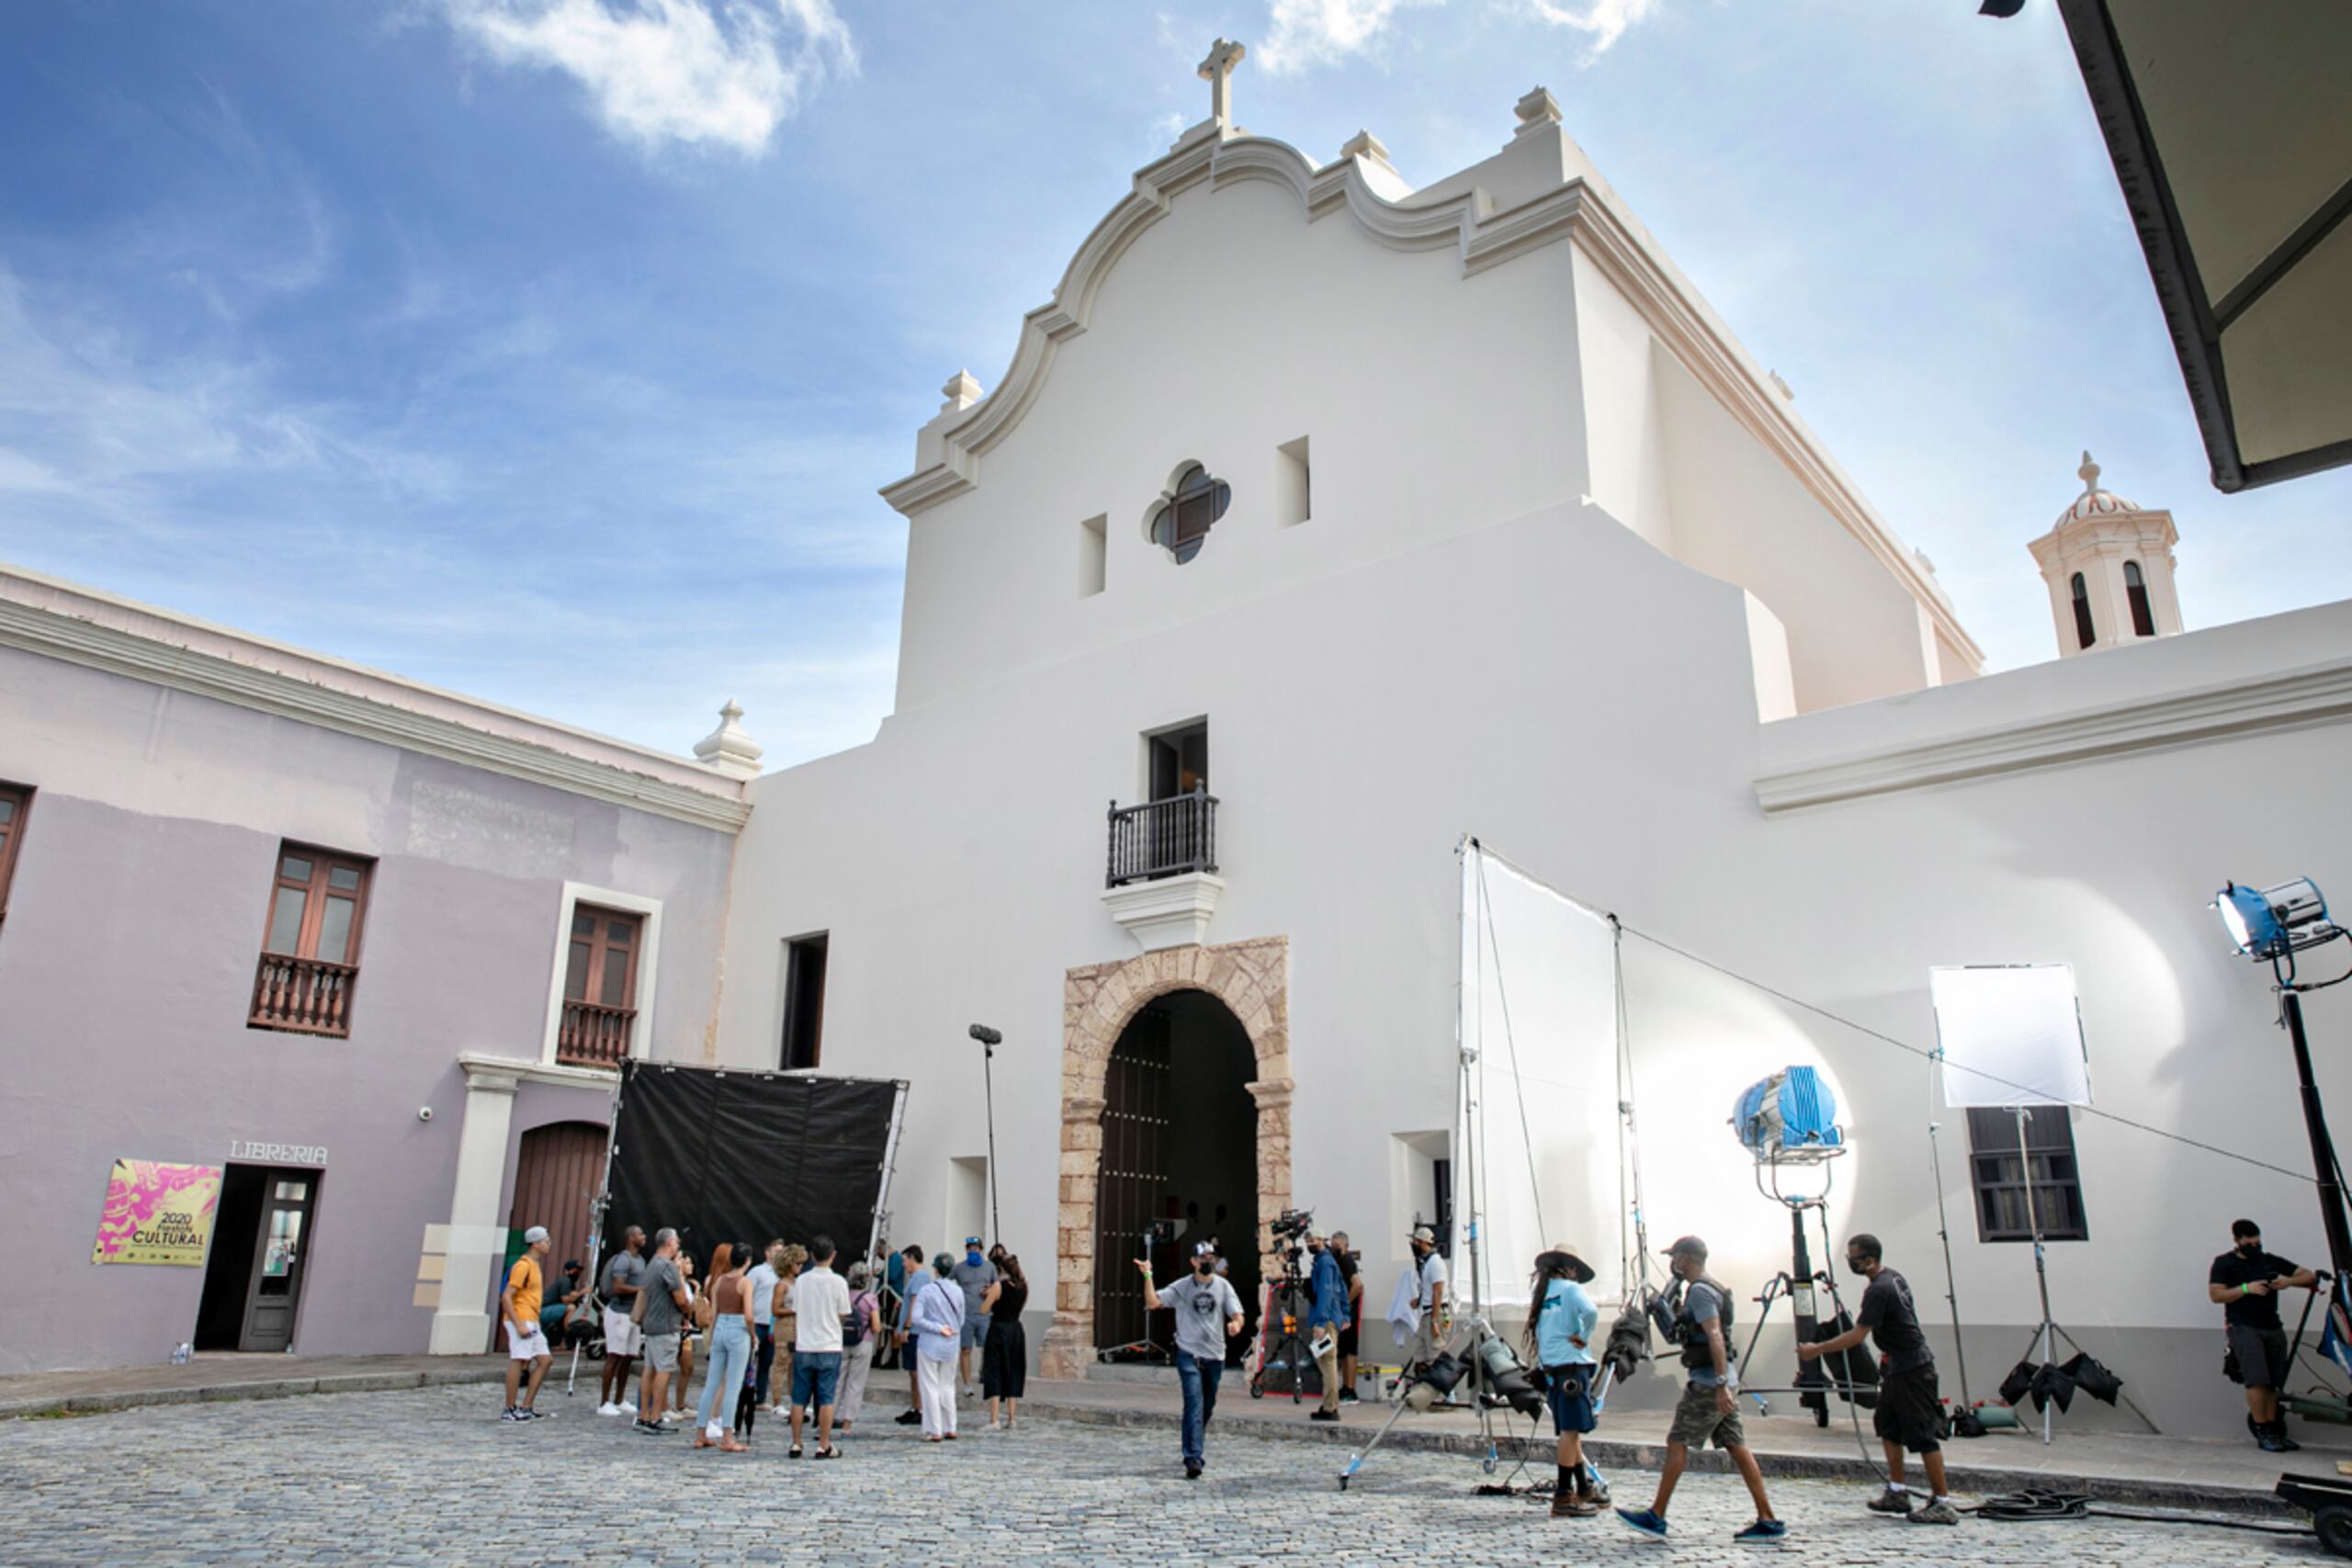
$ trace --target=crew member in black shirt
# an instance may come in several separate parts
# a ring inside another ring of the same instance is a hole
[[[1960,1517],[1950,1500],[1940,1440],[1946,1427],[1932,1355],[1923,1336],[1907,1280],[1882,1262],[1882,1243],[1872,1235],[1858,1234],[1848,1242],[1847,1259],[1850,1270],[1868,1279],[1853,1330],[1831,1338],[1796,1347],[1800,1358],[1807,1360],[1860,1346],[1866,1336],[1873,1338],[1881,1358],[1881,1382],[1874,1412],[1874,1429],[1882,1438],[1890,1482],[1884,1494],[1868,1505],[1874,1511],[1905,1515],[1913,1523],[1957,1525]],[[1905,1483],[1905,1451],[1920,1454],[1931,1492],[1928,1506],[1914,1512]]]
[[[2210,1274],[2209,1299],[2223,1306],[2228,1349],[2246,1394],[2249,1427],[2264,1451],[2283,1452],[2301,1448],[2287,1437],[2278,1394],[2288,1373],[2289,1350],[2276,1299],[2277,1292],[2288,1288],[2312,1288],[2316,1274],[2262,1249],[2259,1227],[2250,1219],[2239,1219],[2233,1224],[2233,1249],[2214,1258]]]

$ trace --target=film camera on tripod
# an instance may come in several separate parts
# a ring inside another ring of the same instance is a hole
[[[1249,1382],[1250,1396],[1261,1399],[1268,1391],[1289,1393],[1296,1404],[1307,1394],[1321,1395],[1321,1377],[1306,1331],[1311,1292],[1303,1266],[1306,1237],[1315,1231],[1312,1210],[1285,1210],[1270,1225],[1269,1258],[1274,1265],[1267,1287],[1266,1309],[1261,1319],[1261,1347],[1257,1367]]]

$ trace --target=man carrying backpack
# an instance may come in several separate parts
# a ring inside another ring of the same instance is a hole
[[[1756,1459],[1747,1444],[1736,1398],[1736,1380],[1728,1346],[1734,1303],[1727,1289],[1706,1274],[1707,1247],[1698,1236],[1684,1236],[1666,1251],[1676,1283],[1658,1306],[1669,1339],[1679,1348],[1688,1382],[1671,1424],[1664,1468],[1653,1505],[1645,1510],[1617,1509],[1621,1520],[1636,1530],[1661,1540],[1668,1534],[1667,1508],[1692,1449],[1712,1440],[1729,1454],[1756,1504],[1758,1517],[1733,1536],[1736,1542],[1775,1541],[1786,1537],[1786,1525],[1773,1515]]]

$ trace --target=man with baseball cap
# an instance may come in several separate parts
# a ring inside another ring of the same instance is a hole
[[[966,1313],[958,1346],[957,1382],[968,1393],[978,1393],[972,1373],[973,1355],[984,1346],[989,1315],[981,1304],[988,1290],[999,1280],[999,1269],[983,1253],[981,1236],[967,1236],[964,1258],[953,1264],[949,1274],[963,1292]]]
[[[1734,1302],[1727,1289],[1706,1274],[1708,1247],[1699,1236],[1683,1236],[1666,1251],[1676,1284],[1657,1306],[1669,1339],[1679,1346],[1688,1382],[1670,1427],[1664,1467],[1653,1505],[1647,1510],[1617,1509],[1621,1520],[1642,1533],[1662,1540],[1668,1534],[1667,1508],[1691,1450],[1711,1440],[1730,1455],[1755,1503],[1758,1517],[1733,1536],[1736,1542],[1775,1541],[1786,1537],[1786,1525],[1773,1515],[1756,1459],[1746,1442],[1736,1398],[1736,1380],[1728,1346]]]
[[[545,1227],[533,1225],[525,1232],[525,1250],[513,1266],[500,1297],[500,1310],[506,1325],[510,1360],[505,1379],[505,1406],[502,1418],[514,1423],[548,1418],[533,1409],[533,1403],[552,1359],[539,1319],[544,1289],[542,1262],[548,1251],[549,1235]],[[526,1362],[531,1367],[527,1387],[516,1397]]]
[[[1174,1310],[1175,1359],[1182,1389],[1182,1457],[1187,1480],[1198,1480],[1205,1467],[1205,1427],[1213,1415],[1225,1359],[1227,1337],[1240,1333],[1244,1320],[1243,1305],[1227,1279],[1217,1271],[1218,1258],[1213,1244],[1204,1242],[1194,1248],[1192,1274],[1162,1291],[1153,1286],[1148,1258],[1136,1259],[1143,1278],[1148,1310],[1164,1307]]]
[[[1448,1272],[1445,1258],[1437,1250],[1435,1232],[1426,1224],[1416,1225],[1408,1235],[1414,1275],[1413,1305],[1417,1314],[1413,1340],[1408,1354],[1408,1375],[1435,1359],[1445,1342],[1448,1325]]]

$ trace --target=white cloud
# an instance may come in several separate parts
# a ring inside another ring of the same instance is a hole
[[[808,92],[829,76],[854,74],[858,57],[848,27],[828,0],[442,0],[452,26],[500,64],[565,72],[585,87],[602,121],[616,137],[650,148],[673,141],[756,154],[764,150],[777,125],[796,113]]]
[[[1442,4],[1444,0],[1272,0],[1269,38],[1256,54],[1266,70],[1278,74],[1295,73],[1316,65],[1340,62],[1350,56],[1370,51],[1397,10],[1408,5]]]
[[[1591,40],[1587,54],[1588,61],[1609,50],[1627,29],[1657,9],[1660,0],[1524,0],[1530,11],[1541,20],[1586,33]]]

